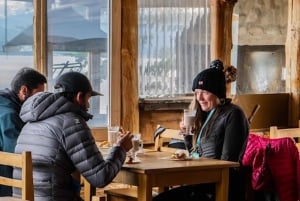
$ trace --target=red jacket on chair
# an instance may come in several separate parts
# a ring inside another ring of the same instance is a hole
[[[277,192],[279,197],[280,201],[295,201],[300,200],[300,164],[299,153],[297,148],[293,139],[289,138],[285,138],[271,139],[259,136],[254,134],[250,134],[249,137],[245,153],[242,162],[243,165],[252,167],[252,171],[255,172],[257,168],[261,168],[263,164],[263,159],[265,156],[265,150],[268,144],[272,145],[271,146],[270,151],[267,158],[267,165],[271,175],[271,180],[269,181],[274,183],[271,185],[266,184],[266,186],[273,186],[273,190]]]

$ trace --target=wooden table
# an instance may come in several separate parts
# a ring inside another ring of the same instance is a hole
[[[158,187],[162,189],[167,186],[181,185],[186,184],[213,183],[216,183],[216,201],[228,201],[228,191],[229,169],[231,167],[238,167],[240,163],[226,161],[203,158],[185,161],[176,161],[170,160],[170,153],[164,152],[147,152],[144,154],[139,156],[142,162],[137,164],[124,164],[121,171],[116,177],[115,181],[126,184],[134,185],[138,186],[138,201],[152,201],[152,187]]]

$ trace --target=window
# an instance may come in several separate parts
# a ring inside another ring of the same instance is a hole
[[[138,52],[139,84],[139,97],[167,97],[191,93],[192,80],[200,71],[207,67],[210,60],[210,20],[209,13],[210,13],[208,1],[203,1],[195,0],[187,1],[183,0],[175,1],[147,0],[138,0]]]
[[[98,96],[90,98],[90,107],[89,112],[95,117],[87,123],[92,127],[106,126],[108,123],[109,97],[109,51],[108,47],[109,35],[109,1],[104,0],[98,1],[92,1],[72,0],[64,1],[48,0],[47,4],[48,51],[48,73],[49,90],[53,88],[53,83],[56,77],[68,71],[76,71],[85,74],[90,80],[94,89],[104,94],[104,96]]]
[[[288,4],[288,0],[278,1],[255,1],[239,0],[234,9],[233,22],[233,30],[232,34],[233,40],[232,63],[238,68],[238,73],[236,85],[234,90],[236,94],[259,94],[282,93],[286,91],[285,86],[285,46],[287,30]]]
[[[0,61],[1,65],[0,84],[1,89],[6,87],[10,88],[10,82],[17,71],[21,68],[26,66],[29,67],[33,67],[33,57],[32,44],[33,40],[32,29],[33,9],[33,5],[32,1],[26,1],[0,0]]]

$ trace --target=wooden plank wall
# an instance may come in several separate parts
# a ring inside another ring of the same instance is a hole
[[[288,116],[289,100],[290,94],[286,93],[281,94],[256,94],[238,95],[235,97],[233,97],[233,103],[234,103],[242,107],[247,116],[249,117],[255,105],[258,104],[261,106],[259,110],[255,116],[251,125],[251,129],[257,129],[268,128],[275,125],[281,127],[293,126],[293,125],[289,125],[288,120]]]

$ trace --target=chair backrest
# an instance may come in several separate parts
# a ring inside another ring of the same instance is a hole
[[[164,146],[166,142],[168,143],[172,139],[184,140],[184,137],[181,135],[179,135],[180,131],[180,130],[165,128],[160,134],[155,137],[155,145],[154,149],[157,151],[163,151],[175,153],[173,152],[177,150],[176,148],[172,148],[170,147]],[[161,126],[159,125],[156,127],[158,128]]]
[[[299,124],[298,128],[288,128],[280,129],[276,126],[274,126],[270,127],[270,138],[275,138],[290,137],[296,140],[297,142],[296,144],[299,150],[300,150],[300,122],[299,120]]]
[[[249,124],[251,124],[254,118],[261,106],[258,104],[256,104],[253,109],[249,117],[248,116],[248,120]]]
[[[0,176],[0,184],[3,185],[14,187],[21,188],[22,196],[22,200],[34,201],[33,181],[33,177],[32,160],[31,152],[24,152],[20,154],[12,153],[11,153],[0,151],[0,164],[3,165],[21,168],[22,172],[22,176],[21,179],[16,179]]]

